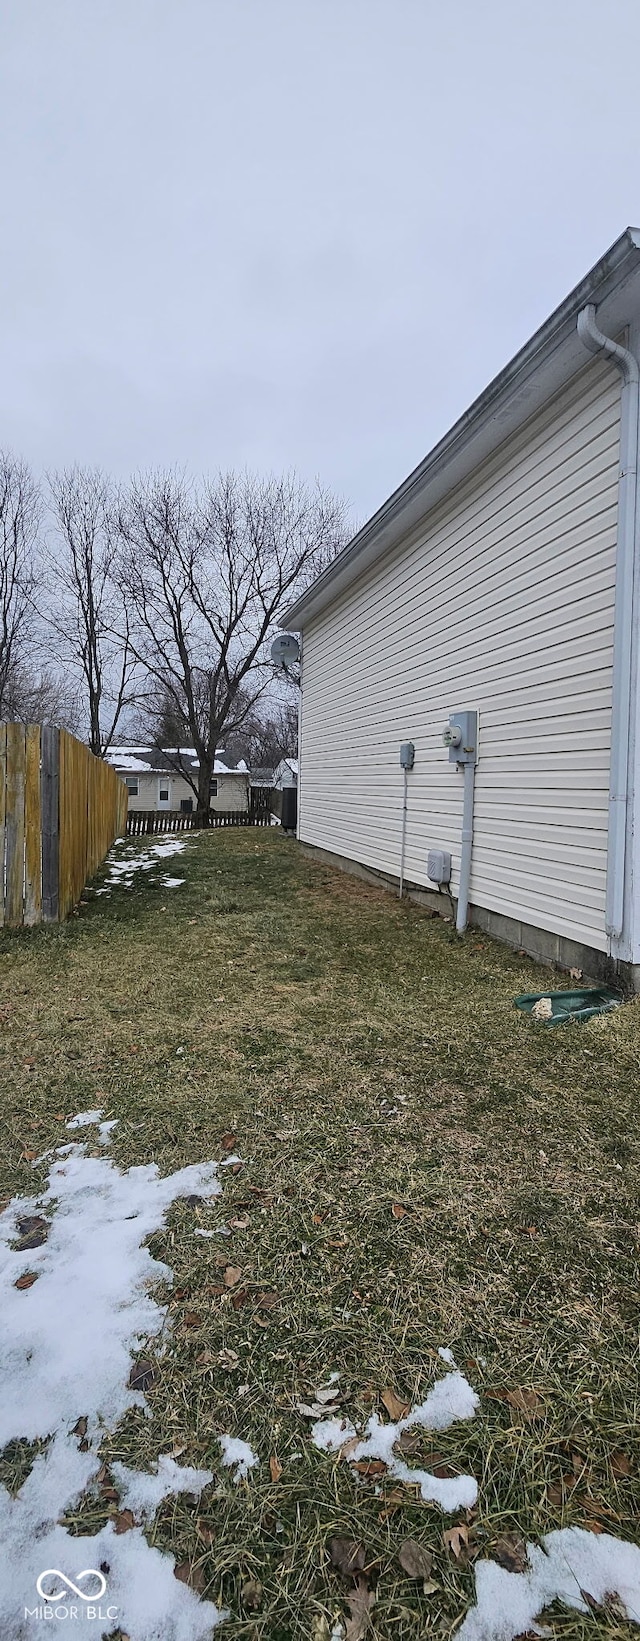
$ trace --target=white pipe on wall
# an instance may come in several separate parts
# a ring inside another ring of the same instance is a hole
[[[403,803],[401,849],[399,883],[399,898],[403,899],[404,879],[404,869],[406,842],[407,816],[408,804],[408,769],[404,766],[403,773],[404,777],[403,792]]]
[[[456,932],[461,935],[467,927],[474,823],[475,761],[464,764],[464,782],[460,869],[456,916]]]
[[[640,420],[640,366],[631,352],[605,335],[595,323],[596,307],[590,303],[578,314],[577,327],[579,338],[590,353],[607,355],[622,375],[617,549],[615,597],[608,838],[606,894],[606,933],[614,939],[622,934],[625,905],[625,862],[630,725],[634,574],[638,512],[638,439]]]

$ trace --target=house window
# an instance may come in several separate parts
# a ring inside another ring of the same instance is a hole
[[[193,801],[190,797],[185,799],[182,799],[180,804],[181,812],[186,813],[191,813],[193,810]]]
[[[211,778],[210,783],[210,797],[217,797],[218,793],[218,778]]]
[[[160,778],[158,782],[158,806],[164,808],[168,808],[170,803],[170,783],[168,778]]]
[[[126,784],[129,796],[139,796],[139,782],[137,776],[126,776]]]

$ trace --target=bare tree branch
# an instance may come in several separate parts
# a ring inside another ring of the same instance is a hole
[[[38,578],[36,551],[42,509],[39,491],[25,462],[0,451],[0,716],[6,717],[10,710],[11,683],[16,680],[34,618],[34,601]]]
[[[344,505],[318,487],[311,489],[292,477],[261,480],[246,474],[223,474],[200,490],[175,473],[160,473],[138,479],[120,497],[118,520],[120,537],[119,576],[131,620],[130,644],[134,657],[147,674],[145,701],[148,718],[159,726],[169,704],[177,724],[183,724],[198,760],[197,807],[204,821],[208,817],[210,784],[216,749],[225,733],[239,728],[272,681],[267,641],[280,612],[297,589],[344,544]]]
[[[112,742],[121,716],[131,699],[135,660],[130,646],[128,614],[117,583],[113,577],[113,527],[110,483],[100,472],[76,467],[49,476],[49,501],[53,526],[48,539],[46,557],[49,597],[46,619],[60,663],[71,666],[79,675],[87,722],[89,747],[98,756],[103,756]]]

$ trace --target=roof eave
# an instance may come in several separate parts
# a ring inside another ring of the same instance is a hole
[[[576,332],[577,313],[587,302],[596,302],[602,327],[615,330],[627,322],[623,297],[630,279],[638,284],[637,299],[640,304],[640,229],[629,227],[422,461],[384,503],[307,592],[286,609],[278,625],[289,631],[301,630],[349,586],[353,579],[413,528],[449,493],[589,361]]]

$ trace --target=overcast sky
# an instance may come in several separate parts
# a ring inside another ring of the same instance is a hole
[[[179,464],[196,473],[231,466],[315,474],[348,499],[359,522],[374,510],[626,226],[640,221],[640,7],[636,0],[294,0],[1,0],[0,135],[2,158],[0,441],[42,469],[79,460],[123,474],[150,465]]]

